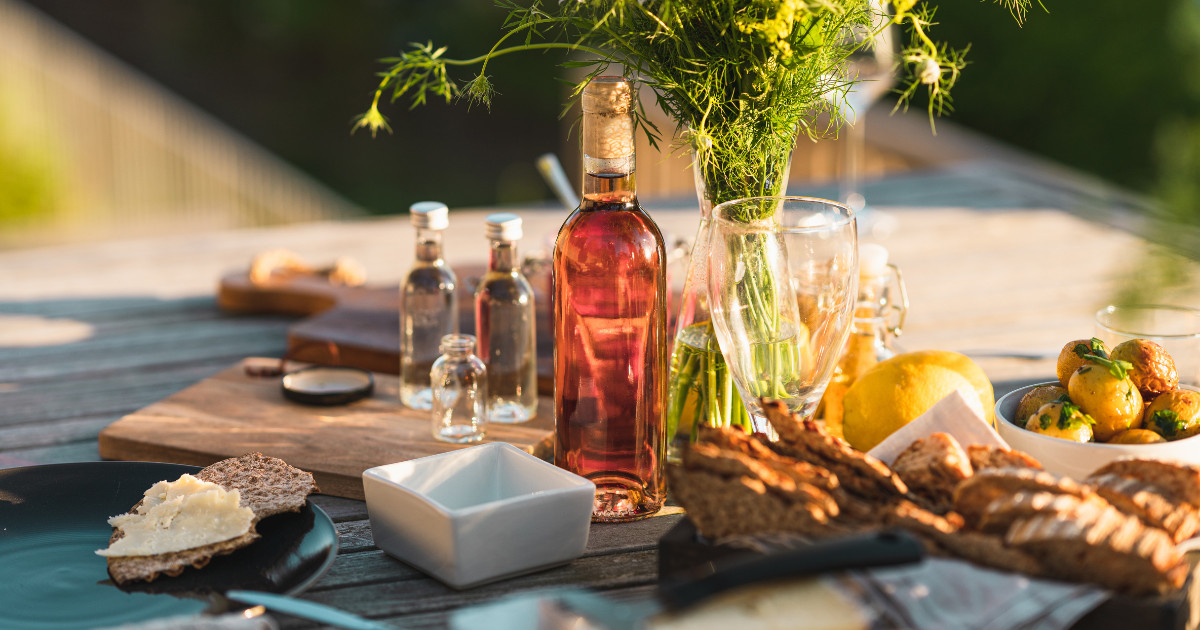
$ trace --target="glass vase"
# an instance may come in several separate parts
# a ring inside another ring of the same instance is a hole
[[[690,256],[677,318],[668,384],[667,417],[668,459],[678,461],[682,448],[697,437],[700,426],[737,427],[748,433],[761,432],[764,428],[755,426],[746,406],[740,397],[718,346],[709,306],[708,277],[708,247],[713,208],[720,203],[746,197],[785,194],[794,141],[763,151],[759,157],[756,172],[730,172],[722,169],[722,151],[693,135],[692,166],[696,191],[701,215]]]

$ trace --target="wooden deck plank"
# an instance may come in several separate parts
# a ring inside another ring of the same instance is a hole
[[[565,566],[528,575],[519,580],[506,580],[464,591],[458,591],[430,580],[385,581],[327,590],[315,590],[305,595],[307,599],[335,606],[368,617],[384,617],[425,613],[490,601],[507,594],[527,590],[567,585],[598,589],[654,584],[657,580],[657,551],[644,551],[617,555],[609,555],[581,558]]]
[[[312,501],[323,509],[335,523],[367,520],[368,514],[365,502],[321,494],[311,496]]]
[[[369,534],[370,524],[366,521],[337,523],[340,560],[312,589],[325,590],[370,583],[422,578],[422,573],[378,549]],[[659,537],[677,524],[682,514],[674,514],[621,524],[592,524],[586,551],[580,558],[589,558],[611,555],[623,555],[628,553],[654,551]]]
[[[0,382],[41,379],[85,378],[96,373],[173,364],[223,361],[228,364],[230,356],[235,359],[250,356],[280,356],[286,349],[285,326],[264,326],[256,328],[243,329],[230,333],[177,341],[165,336],[154,342],[142,342],[126,344],[114,343],[80,349],[76,352],[62,351],[50,356],[44,355],[10,363],[0,368]]]
[[[97,443],[95,438],[85,440],[68,442],[52,445],[26,448],[4,449],[0,452],[4,458],[5,466],[48,464],[68,462],[83,462],[100,461]],[[0,439],[0,445],[4,440]]]

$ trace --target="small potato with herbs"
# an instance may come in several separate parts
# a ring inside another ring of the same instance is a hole
[[[1178,389],[1158,395],[1145,410],[1144,424],[1147,429],[1157,433],[1167,440],[1171,441],[1186,438],[1200,433],[1200,393],[1191,390]]]
[[[1068,395],[1067,388],[1056,385],[1042,385],[1032,389],[1023,396],[1016,407],[1015,418],[1019,419],[1023,425],[1026,420],[1044,405],[1057,400]]]
[[[1129,376],[1129,363],[1100,358],[1096,355],[1089,355],[1088,363],[1079,368],[1069,377],[1068,388],[1070,399],[1096,421],[1092,428],[1096,441],[1106,441],[1124,430],[1142,427],[1143,402],[1140,392]]]
[[[1183,439],[1200,434],[1200,391],[1179,388],[1178,370],[1172,357],[1161,345],[1146,339],[1129,339],[1109,350],[1101,339],[1075,339],[1061,348],[1055,372],[1065,389],[1055,384],[1040,385],[1029,390],[1017,404],[1013,422],[1032,431],[1076,441],[1092,441],[1119,444],[1153,444]]]
[[[1030,415],[1025,425],[1025,429],[1049,436],[1079,442],[1093,442],[1093,428],[1094,420],[1071,402],[1061,400],[1044,404],[1034,414]]]
[[[1167,441],[1162,435],[1151,430],[1145,429],[1130,429],[1118,433],[1107,442],[1113,444],[1140,444],[1163,443]]]
[[[1163,393],[1175,390],[1178,385],[1178,378],[1176,366],[1172,358],[1162,346],[1152,341],[1141,339],[1130,339],[1115,346],[1109,355],[1111,359],[1125,361],[1133,365],[1128,374],[1146,401]]]
[[[1108,359],[1108,350],[1103,341],[1096,338],[1074,340],[1066,344],[1061,350],[1057,361],[1056,370],[1057,377],[1064,388],[1068,387],[1070,376],[1089,362],[1084,356],[1089,354]]]

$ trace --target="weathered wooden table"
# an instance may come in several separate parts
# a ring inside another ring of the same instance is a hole
[[[213,292],[221,273],[245,267],[256,252],[284,246],[316,264],[350,255],[365,265],[373,284],[398,283],[411,264],[413,232],[404,216],[344,223],[323,223],[146,240],[0,252],[0,467],[98,459],[97,433],[112,422],[249,356],[281,356],[291,318],[226,316],[215,307]],[[1052,376],[1054,359],[994,357],[993,352],[1055,356],[1065,341],[1092,335],[1092,313],[1138,281],[1136,265],[1146,243],[1128,231],[1135,202],[1075,176],[1020,171],[994,164],[967,164],[953,169],[911,174],[875,182],[866,194],[883,212],[873,219],[879,230],[864,237],[885,244],[904,273],[912,303],[907,326],[896,346],[906,350],[937,348],[972,353],[996,383]],[[628,597],[645,596],[657,582],[657,539],[680,519],[678,511],[628,525],[593,525],[587,553],[568,566],[457,593],[376,549],[363,502],[327,497],[315,498],[336,521],[342,550],[331,570],[303,597],[408,627],[442,627],[450,611],[506,594],[547,586],[576,585]],[[484,210],[453,210],[446,254],[451,264],[479,263],[486,249],[482,231]],[[523,253],[548,249],[566,211],[546,207],[512,208],[527,219]],[[693,203],[648,203],[648,207],[669,237],[692,238],[697,216]],[[1156,298],[1200,307],[1191,266],[1185,282]]]

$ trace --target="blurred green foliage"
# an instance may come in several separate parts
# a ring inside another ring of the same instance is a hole
[[[436,103],[411,111],[400,105],[386,108],[396,134],[373,139],[367,133],[349,134],[352,117],[366,109],[383,59],[420,40],[447,46],[453,57],[479,54],[496,39],[505,12],[486,0],[105,0],[27,0],[369,210],[384,213],[403,211],[410,202],[431,197],[455,205],[500,203],[550,197],[532,165],[537,154],[559,150],[564,141],[557,116],[565,95],[560,53],[515,55],[497,60],[490,69],[499,93],[490,111]],[[1116,0],[1044,0],[1049,13],[1034,9],[1023,29],[987,2],[941,2],[935,19],[937,36],[956,46],[970,44],[969,64],[956,88],[953,121],[1138,191],[1196,195],[1200,158],[1200,24],[1194,0],[1163,0],[1131,6]]]
[[[4,108],[0,106],[0,225],[14,225],[35,217],[43,217],[57,210],[60,198],[55,166],[52,159],[43,148],[35,146],[13,132],[13,125]]]
[[[1119,0],[1043,0],[1049,12],[1033,9],[1023,29],[996,18],[990,5],[978,2],[942,2],[936,16],[938,35],[959,45],[971,44],[967,67],[955,91],[956,111],[950,116],[953,121],[1137,191],[1150,192],[1158,187],[1160,159],[1156,143],[1172,122],[1197,117],[1200,93],[1193,89],[1200,77],[1195,51],[1200,39],[1195,18],[1183,19],[1186,13],[1194,13],[1194,0],[1161,0],[1130,5]]]
[[[151,0],[25,0],[34,6],[370,211],[380,213],[404,212],[414,200],[437,199],[456,206],[544,199],[551,195],[533,166],[536,156],[559,148],[558,112],[565,97],[564,87],[550,78],[559,73],[559,56],[526,55],[498,61],[493,68],[500,91],[490,113],[481,107],[468,111],[464,104],[435,103],[415,111],[390,107],[395,134],[374,139],[365,133],[350,135],[352,118],[366,109],[384,64],[377,62],[416,41],[433,41],[465,54],[481,54],[495,40],[505,13],[487,0]]]

